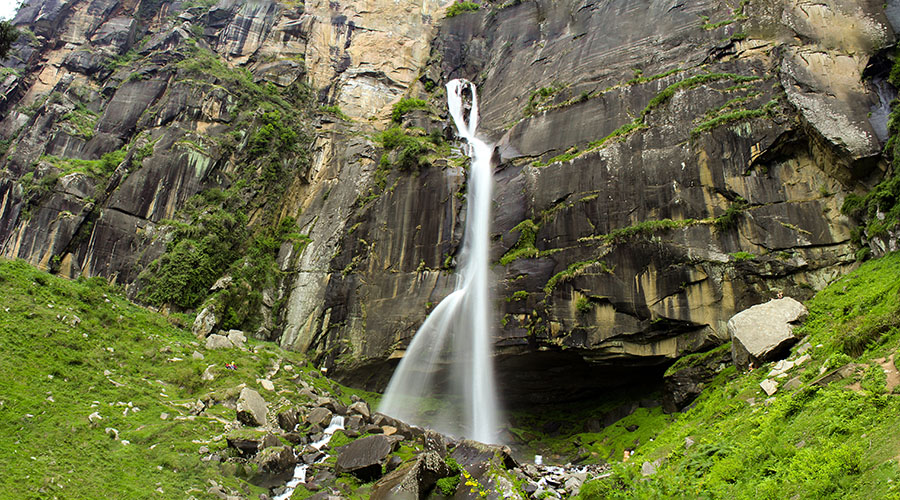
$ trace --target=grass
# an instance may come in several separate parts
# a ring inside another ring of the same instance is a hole
[[[300,353],[283,351],[272,344],[249,341],[250,351],[205,350],[185,327],[192,319],[184,315],[163,316],[133,305],[98,278],[69,281],[38,271],[20,261],[0,261],[0,347],[4,354],[0,359],[0,452],[6,468],[0,478],[0,490],[5,498],[50,498],[83,499],[106,498],[205,498],[209,479],[252,498],[265,491],[233,475],[235,464],[201,461],[201,445],[225,458],[231,456],[224,439],[225,421],[234,421],[234,410],[216,404],[197,414],[187,405],[201,399],[217,402],[243,382],[256,389],[272,404],[283,398],[294,403],[303,403],[291,378],[299,373],[308,383],[333,390],[338,386],[324,378],[308,375],[315,370]],[[272,379],[279,396],[260,388],[257,383],[277,360],[282,368]],[[346,405],[352,393],[372,399],[368,394],[340,387]],[[199,375],[212,364],[216,379],[204,382]],[[87,417],[96,412],[102,419],[92,424]],[[223,369],[231,361],[238,365],[235,371]],[[202,360],[192,358],[194,350],[203,354]]]
[[[811,360],[788,374],[802,382],[798,388],[780,390],[769,403],[758,385],[766,376],[772,365],[741,375],[729,366],[706,387],[695,407],[679,415],[673,422],[660,428],[652,442],[642,442],[629,462],[616,464],[611,478],[588,482],[582,490],[579,498],[657,498],[668,497],[701,498],[900,498],[900,436],[895,432],[900,424],[900,396],[885,393],[884,371],[876,361],[890,354],[898,355],[900,344],[900,323],[896,320],[900,298],[900,252],[869,262],[828,286],[807,303],[810,318],[795,333],[809,341]],[[832,369],[851,361],[864,366],[860,373],[846,380],[821,387],[809,384],[824,370]],[[643,478],[640,471],[643,462],[658,462],[658,473]],[[695,360],[689,357],[669,369]]]

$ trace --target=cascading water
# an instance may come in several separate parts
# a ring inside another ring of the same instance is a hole
[[[288,481],[283,492],[279,495],[275,496],[273,500],[286,500],[290,498],[298,485],[306,482],[306,476],[309,464],[300,463],[295,467],[292,479]],[[323,432],[323,437],[310,445],[317,450],[321,450],[330,440],[335,431],[344,429],[344,416],[333,416],[328,427]],[[326,461],[327,455],[322,457],[315,463],[320,463]]]
[[[447,82],[448,108],[460,136],[468,142],[468,153],[472,160],[469,174],[467,199],[469,203],[463,248],[454,292],[444,298],[419,328],[391,380],[378,411],[410,423],[434,429],[449,435],[465,437],[488,443],[497,442],[498,416],[491,352],[492,340],[490,298],[488,282],[489,232],[492,179],[491,165],[492,147],[475,137],[478,121],[477,95],[474,84],[460,79]],[[464,104],[465,93],[470,95],[471,105],[467,114]]]

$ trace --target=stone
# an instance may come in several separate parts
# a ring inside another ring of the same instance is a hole
[[[424,436],[424,450],[436,452],[440,456],[442,457],[447,455],[447,445],[445,437],[441,434],[432,430],[426,430]]]
[[[382,427],[382,433],[387,436],[390,436],[396,434],[398,430],[395,427],[386,425]]]
[[[243,348],[246,341],[246,337],[242,331],[238,330],[229,330],[227,334],[227,339],[232,343],[234,347]]]
[[[348,408],[349,413],[355,413],[361,416],[367,420],[371,417],[369,406],[365,401],[359,401],[352,403]]]
[[[512,456],[512,452],[508,446],[486,444],[473,440],[465,439],[458,442],[450,456],[457,461],[460,466],[466,466],[473,465],[490,461],[496,458],[506,469],[512,469],[519,466]]]
[[[249,426],[264,426],[267,422],[267,408],[266,401],[262,398],[258,392],[252,389],[246,387],[241,390],[236,406],[237,418],[242,424]]]
[[[658,459],[652,462],[647,461],[643,462],[641,468],[641,472],[642,476],[651,476],[657,473],[658,469],[662,462],[662,459]]]
[[[268,379],[257,379],[257,381],[263,389],[264,389],[268,391],[273,391],[275,390],[274,385],[272,381]]]
[[[778,388],[778,382],[770,379],[766,379],[759,383],[759,385],[768,396],[771,396],[777,392]]]
[[[195,350],[192,354],[192,359],[197,360],[201,360],[205,359],[204,355],[201,353]]]
[[[256,463],[261,471],[269,473],[280,473],[289,470],[297,463],[297,459],[289,446],[275,446],[268,447],[259,452],[254,459],[254,463]]]
[[[310,411],[307,415],[305,419],[306,422],[312,425],[320,425],[324,427],[328,425],[331,420],[333,415],[331,411],[326,408],[318,407]]]
[[[215,373],[213,369],[214,365],[209,365],[204,371],[202,375],[201,376],[201,380],[207,381],[211,381],[215,379]]]
[[[437,480],[450,475],[450,469],[439,455],[434,452],[426,452],[419,455],[413,465],[395,470],[382,479],[374,486],[371,498],[375,500],[381,499],[386,500],[418,500],[425,497],[428,492],[433,488]]]
[[[217,334],[212,334],[207,337],[206,342],[206,349],[212,350],[217,349],[230,349],[234,347],[234,345],[227,337]]]
[[[277,419],[279,427],[285,431],[290,432],[294,431],[298,424],[299,423],[296,410],[294,409],[289,409],[282,411],[277,414]]]
[[[732,357],[735,364],[742,371],[754,366],[759,366],[763,363],[785,357],[789,348],[798,340],[792,335],[793,324],[804,319],[807,313],[805,306],[791,298],[783,298],[756,305],[733,316],[727,323],[728,332],[732,340]]]
[[[363,418],[359,415],[354,415],[345,419],[345,428],[349,429],[358,430],[363,424]]]
[[[388,438],[382,435],[375,435],[355,440],[341,449],[335,465],[335,470],[338,474],[347,473],[351,474],[365,482],[371,481],[381,476],[382,472],[382,464],[386,462],[388,456],[394,447]]]

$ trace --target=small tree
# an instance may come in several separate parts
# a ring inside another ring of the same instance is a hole
[[[17,40],[20,34],[18,30],[15,29],[9,21],[2,21],[0,24],[0,59],[5,59],[8,55],[13,43]]]

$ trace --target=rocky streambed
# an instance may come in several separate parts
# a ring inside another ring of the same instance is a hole
[[[455,438],[407,424],[384,414],[374,412],[367,402],[355,395],[348,399],[334,386],[333,392],[313,383],[308,372],[296,375],[297,393],[306,403],[288,403],[286,399],[267,401],[255,390],[245,386],[229,391],[232,397],[202,399],[195,404],[198,414],[215,405],[234,406],[236,420],[226,424],[227,449],[214,453],[205,447],[201,448],[202,460],[222,462],[222,466],[258,485],[269,489],[269,494],[259,498],[385,498],[565,498],[577,494],[584,482],[605,472],[606,465],[552,465],[519,462],[509,447]],[[244,497],[241,492],[231,491],[213,483],[206,492],[224,499]]]

